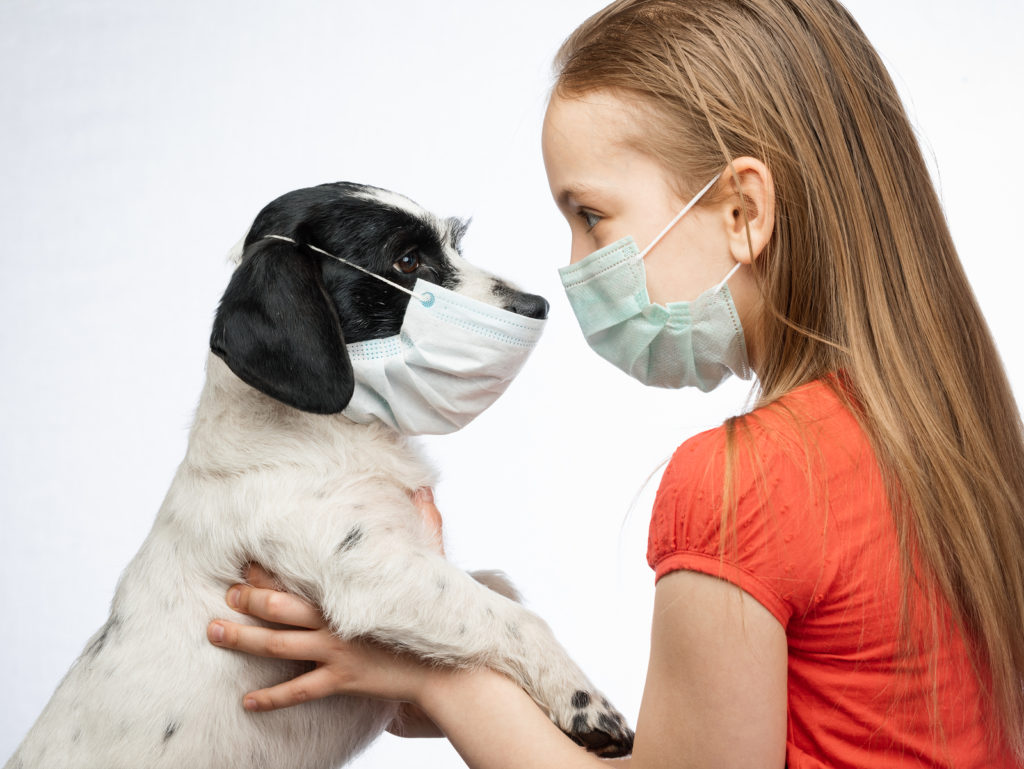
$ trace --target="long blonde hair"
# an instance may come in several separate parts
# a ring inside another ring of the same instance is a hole
[[[738,156],[761,159],[771,171],[776,195],[774,234],[753,265],[764,308],[759,329],[761,403],[768,403],[804,383],[842,371],[851,405],[871,439],[884,475],[898,534],[904,585],[904,619],[909,615],[909,575],[915,575],[935,627],[941,603],[948,603],[998,718],[993,732],[1024,759],[1024,430],[1002,363],[963,271],[918,144],[894,86],[878,56],[850,14],[834,0],[618,0],[583,23],[563,45],[556,60],[556,94],[570,98],[597,89],[612,89],[642,105],[635,144],[670,167],[681,185],[711,177]],[[680,189],[684,200],[696,189]]]

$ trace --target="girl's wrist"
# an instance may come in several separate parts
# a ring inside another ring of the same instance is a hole
[[[567,738],[519,685],[508,677],[488,668],[468,670],[437,669],[426,678],[428,683],[421,692],[420,707],[455,748],[467,766],[477,769],[527,769],[556,766],[565,769],[590,769],[601,766],[600,760]]]
[[[437,667],[428,669],[421,678],[414,702],[425,712],[433,718],[440,728],[444,730],[443,722],[448,714],[464,713],[482,698],[486,698],[489,692],[508,686],[518,688],[510,679],[488,668],[458,669]]]

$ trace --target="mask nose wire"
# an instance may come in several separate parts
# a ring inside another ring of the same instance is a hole
[[[678,222],[682,217],[692,209],[707,192],[720,178],[722,174],[721,171],[705,185],[686,205],[636,258],[641,261]]]
[[[425,305],[432,303],[433,295],[427,292],[421,295],[389,279],[375,273],[355,263],[332,254],[314,245],[306,243],[307,247],[314,251],[344,264],[366,274],[391,286],[413,297]],[[275,239],[297,245],[300,243],[286,236],[271,234],[261,239]]]

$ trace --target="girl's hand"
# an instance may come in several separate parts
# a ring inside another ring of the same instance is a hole
[[[251,565],[246,574],[247,584],[234,585],[228,590],[227,603],[237,611],[274,623],[300,629],[273,629],[215,620],[208,626],[208,638],[215,645],[260,656],[315,662],[316,669],[281,684],[246,694],[243,703],[246,709],[252,711],[272,710],[335,694],[358,695],[405,702],[399,718],[388,729],[401,736],[442,736],[436,726],[413,704],[429,677],[443,674],[412,658],[366,642],[348,642],[332,635],[318,609],[294,595],[284,592],[270,574],[257,565]],[[422,515],[438,532],[438,545],[441,550],[441,520],[429,489],[420,489],[413,498]]]

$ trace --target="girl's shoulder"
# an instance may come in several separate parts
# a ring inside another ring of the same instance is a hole
[[[668,479],[685,480],[689,486],[697,480],[721,482],[727,469],[741,478],[757,470],[759,474],[771,471],[778,473],[806,467],[811,460],[828,461],[834,467],[836,460],[845,457],[858,462],[863,459],[863,452],[869,449],[867,437],[851,408],[849,398],[841,397],[840,386],[834,377],[811,381],[794,389],[768,404],[759,407],[720,426],[694,435],[678,447],[666,470]]]

